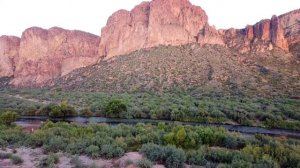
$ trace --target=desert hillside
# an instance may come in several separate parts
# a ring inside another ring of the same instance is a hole
[[[300,70],[298,59],[293,55],[286,53],[279,49],[263,53],[258,53],[242,54],[237,51],[217,45],[209,45],[201,46],[198,44],[192,44],[174,47],[172,46],[161,46],[147,50],[143,49],[130,54],[113,58],[85,68],[82,68],[58,79],[54,83],[54,88],[62,88],[70,90],[116,92],[132,92],[149,91],[160,92],[174,90],[191,90],[220,92],[233,94],[256,95],[284,95],[295,96],[300,94],[300,78],[299,74]]]

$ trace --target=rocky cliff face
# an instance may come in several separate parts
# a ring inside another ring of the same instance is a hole
[[[266,19],[259,22],[254,25],[250,25],[243,29],[217,30],[208,24],[208,18],[204,10],[197,6],[193,6],[188,0],[154,0],[150,2],[145,2],[137,6],[131,11],[120,10],[112,15],[109,19],[106,26],[102,30],[102,38],[99,49],[99,54],[107,59],[113,56],[126,54],[139,49],[153,47],[161,45],[179,45],[197,42],[201,44],[216,44],[236,49],[243,53],[252,51],[257,52],[263,52],[278,47],[285,51],[289,51],[289,45],[299,41],[298,33],[299,27],[299,10],[294,11],[279,17],[274,16],[270,19]]]
[[[124,54],[144,48],[148,48],[160,45],[178,45],[196,42],[199,31],[201,29],[207,24],[208,18],[205,12],[200,7],[194,6],[187,0],[154,0],[151,2],[144,2],[136,7],[131,11],[120,10],[112,15],[109,19],[106,26],[102,30],[102,35],[99,50],[99,54],[108,57]]]
[[[14,75],[15,65],[15,59],[17,59],[19,54],[19,52],[20,38],[12,36],[1,36],[0,39],[0,78],[3,77],[9,77]]]
[[[96,63],[98,59],[97,49],[99,44],[99,37],[97,36],[79,31],[70,31],[55,27],[47,30],[41,28],[33,27],[25,30],[21,38],[19,53],[19,57],[15,58],[15,64],[16,68],[14,73],[14,77],[12,84],[16,86],[38,86],[43,85],[50,80],[62,75],[66,74],[75,69]]]
[[[248,26],[244,29],[239,30],[235,29],[230,29],[225,31],[225,42],[228,47],[238,49],[240,52],[245,53],[251,51],[259,52],[263,52],[267,50],[271,50],[275,47],[281,48],[282,50],[287,51],[289,50],[287,39],[284,36],[284,29],[277,16],[273,16],[271,20],[267,19],[259,22],[252,26]]]
[[[241,53],[258,52],[264,52],[275,48],[279,48],[286,52],[290,52],[299,57],[300,45],[300,9],[285,14],[278,17],[274,16],[270,19],[262,20],[254,25],[250,25],[243,29],[217,30],[208,24],[208,18],[204,10],[197,6],[192,5],[188,0],[153,0],[150,2],[144,2],[137,6],[132,11],[121,10],[116,12],[108,19],[107,24],[102,30],[102,35],[101,39],[97,36],[79,31],[71,31],[55,27],[48,30],[35,27],[25,30],[21,38],[4,36],[0,38],[0,77],[15,76],[11,83],[16,86],[43,86],[53,79],[64,75],[78,68],[96,63],[101,58],[108,59],[114,56],[127,54],[137,50],[154,47],[161,45],[170,45],[174,46],[192,43],[198,43],[202,46],[206,44],[216,44],[228,48],[237,50]]]

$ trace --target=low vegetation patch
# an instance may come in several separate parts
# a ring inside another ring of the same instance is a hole
[[[57,155],[51,153],[59,152],[65,152],[74,155],[80,155],[84,154],[94,158],[104,158],[109,159],[121,157],[125,152],[138,151],[153,163],[162,163],[169,168],[183,167],[183,163],[200,166],[208,166],[213,164],[217,166],[234,167],[297,167],[300,162],[300,141],[281,138],[272,138],[267,136],[259,135],[252,137],[245,137],[235,133],[231,133],[222,128],[195,126],[185,126],[174,124],[167,124],[161,123],[157,125],[146,124],[128,125],[123,124],[112,126],[105,124],[92,124],[84,126],[61,122],[55,123],[47,122],[38,130],[31,134],[24,133],[18,127],[12,126],[9,127],[5,126],[0,126],[0,139],[5,142],[3,147],[8,145],[13,146],[27,146],[33,148],[43,148],[46,153],[51,154],[40,161],[41,166],[55,165],[59,160]],[[78,167],[84,166],[79,160],[73,159],[72,163]],[[141,167],[146,167],[150,165],[148,161],[143,160],[138,165]],[[11,158],[12,155],[0,153],[0,158]],[[14,158],[18,164],[18,158]]]

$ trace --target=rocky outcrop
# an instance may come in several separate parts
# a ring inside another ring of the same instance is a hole
[[[0,39],[0,78],[3,77],[9,77],[14,75],[15,65],[15,59],[17,59],[19,54],[19,52],[20,38],[12,36],[1,36]]]
[[[109,18],[106,26],[102,30],[102,35],[99,50],[99,54],[107,58],[118,55],[124,54],[144,48],[148,48],[160,45],[179,45],[193,42],[197,42],[199,30],[204,28],[207,24],[208,18],[205,12],[200,7],[194,6],[187,0],[154,0],[150,2],[144,2],[136,7],[131,11],[121,10],[115,13]]]
[[[12,84],[16,86],[42,86],[52,79],[68,73],[75,69],[96,63],[98,59],[98,53],[97,53],[99,42],[99,37],[91,34],[79,31],[71,31],[55,27],[48,30],[40,28],[35,27],[25,30],[22,35],[19,52],[19,57],[15,61],[16,68],[14,73],[14,77]]]
[[[99,49],[99,54],[107,59],[113,56],[126,54],[139,49],[153,47],[161,45],[179,45],[197,42],[202,45],[207,44],[216,44],[236,49],[243,53],[252,51],[257,52],[263,52],[267,50],[271,50],[275,47],[280,48],[285,51],[289,51],[289,44],[300,40],[292,34],[299,33],[299,10],[294,11],[280,17],[274,16],[270,19],[266,19],[259,22],[254,25],[250,25],[243,29],[217,30],[208,24],[208,18],[204,10],[197,6],[193,6],[188,0],[154,0],[150,2],[144,2],[137,6],[131,11],[121,10],[113,14],[109,19],[106,26],[102,30],[102,38]]]
[[[11,83],[16,86],[43,86],[53,79],[67,74],[76,69],[96,63],[100,58],[108,59],[114,56],[127,54],[140,49],[155,47],[161,45],[170,45],[174,46],[192,43],[198,43],[202,46],[206,44],[215,44],[230,48],[235,49],[242,53],[253,52],[262,52],[276,48],[279,48],[287,52],[289,51],[299,57],[300,35],[300,9],[285,14],[278,17],[274,16],[270,19],[262,20],[254,25],[249,25],[243,29],[238,29],[218,30],[208,24],[208,18],[204,10],[197,6],[192,5],[188,0],[153,0],[150,2],[144,2],[137,6],[132,11],[120,10],[115,13],[108,19],[107,24],[102,30],[102,34],[101,41],[99,36],[79,31],[72,31],[55,27],[48,30],[35,27],[25,30],[21,38],[6,36],[0,37],[0,77],[14,77]]]
[[[248,26],[244,29],[230,29],[225,31],[225,42],[228,47],[237,49],[241,52],[243,53],[251,51],[259,52],[263,52],[267,50],[271,50],[275,47],[281,48],[283,50],[288,52],[289,48],[288,42],[284,35],[284,28],[279,19],[277,16],[273,16],[271,20],[267,19],[261,21],[252,26]]]
[[[225,46],[225,43],[223,37],[223,31],[221,30],[219,31],[214,28],[216,27],[210,26],[207,24],[206,24],[203,29],[202,28],[198,34],[197,38],[197,42],[201,45],[208,44],[216,44],[220,45]]]
[[[282,15],[280,16],[279,17],[280,24],[283,26],[284,31],[284,35],[287,40],[289,45],[294,45],[292,44],[299,43],[300,41],[300,9],[298,9]]]

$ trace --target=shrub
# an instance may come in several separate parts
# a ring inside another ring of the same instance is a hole
[[[38,165],[38,167],[44,168],[42,167],[54,168],[57,163],[59,163],[59,159],[58,155],[54,154],[50,154],[50,155],[45,157],[41,159]]]
[[[221,163],[231,163],[234,157],[234,153],[228,150],[223,149],[219,149],[217,150],[213,150],[209,151],[207,155],[206,154],[206,159],[212,162]]]
[[[23,159],[20,157],[16,155],[11,155],[10,159],[14,165],[19,165],[23,163]]]
[[[234,160],[230,167],[231,168],[252,168],[253,167],[252,163],[248,162],[244,160]]]
[[[186,160],[186,156],[183,150],[181,149],[179,149],[174,146],[161,146],[150,143],[151,144],[144,144],[140,150],[140,152],[144,154],[146,157],[152,161],[157,161],[165,163],[166,167],[169,168],[181,168],[185,162]]]
[[[0,148],[3,147],[4,147],[8,145],[7,141],[6,141],[1,138],[0,139]]]
[[[73,157],[70,161],[71,164],[75,166],[72,168],[88,168],[88,166],[83,163],[82,160],[80,160],[78,156],[74,156],[76,157]]]
[[[128,159],[125,161],[125,167],[129,167],[127,166],[134,164],[134,162],[132,160]]]
[[[55,105],[50,108],[49,117],[56,118],[64,117],[64,112],[63,114],[61,107],[59,105]]]
[[[191,165],[196,165],[203,166],[207,163],[207,159],[206,161],[205,157],[207,150],[205,147],[202,147],[197,150],[188,151],[187,154],[187,163]]]
[[[3,124],[9,126],[14,122],[16,121],[19,115],[15,112],[9,111],[7,111],[1,114],[0,115],[0,124]]]
[[[0,159],[7,159],[11,157],[13,155],[9,153],[4,153],[0,152]]]
[[[153,164],[150,160],[146,159],[142,159],[137,162],[137,166],[140,168],[152,168]]]
[[[239,149],[245,147],[245,140],[241,139],[242,138],[238,138],[231,136],[226,136],[224,140],[224,144],[226,148],[237,149]]]
[[[81,110],[80,110],[79,114],[80,116],[89,117],[93,116],[94,114],[89,108],[85,108]]]
[[[145,144],[141,147],[140,152],[144,154],[146,157],[152,161],[163,161],[164,157],[165,159],[164,152],[164,151],[162,147],[158,145],[151,143],[147,144]]]
[[[53,136],[55,137],[51,137],[48,143],[49,144],[47,144],[43,146],[46,151],[54,152],[63,151],[66,149],[67,145],[67,144],[64,138],[63,138],[59,136]]]
[[[109,159],[122,156],[124,154],[124,150],[122,148],[111,145],[105,145],[101,146],[101,153],[100,151],[101,156],[102,156]]]
[[[70,106],[66,101],[63,101],[59,104],[51,104],[44,107],[40,110],[39,111],[38,113],[42,115],[48,115],[50,117],[54,118],[67,117],[76,116],[77,114],[77,113],[74,107]]]
[[[86,148],[85,152],[90,156],[95,158],[96,157],[100,156],[99,155],[100,150],[98,146],[92,145],[90,145],[90,146]]]
[[[124,111],[127,111],[127,108],[126,103],[125,105],[122,101],[118,100],[113,100],[109,102],[105,109],[106,113],[106,116],[109,117],[119,117],[119,114]]]
[[[165,152],[166,159],[165,163],[167,168],[179,168],[183,167],[186,160],[186,156],[184,151],[181,149],[179,149],[174,146],[168,146],[164,148]]]

